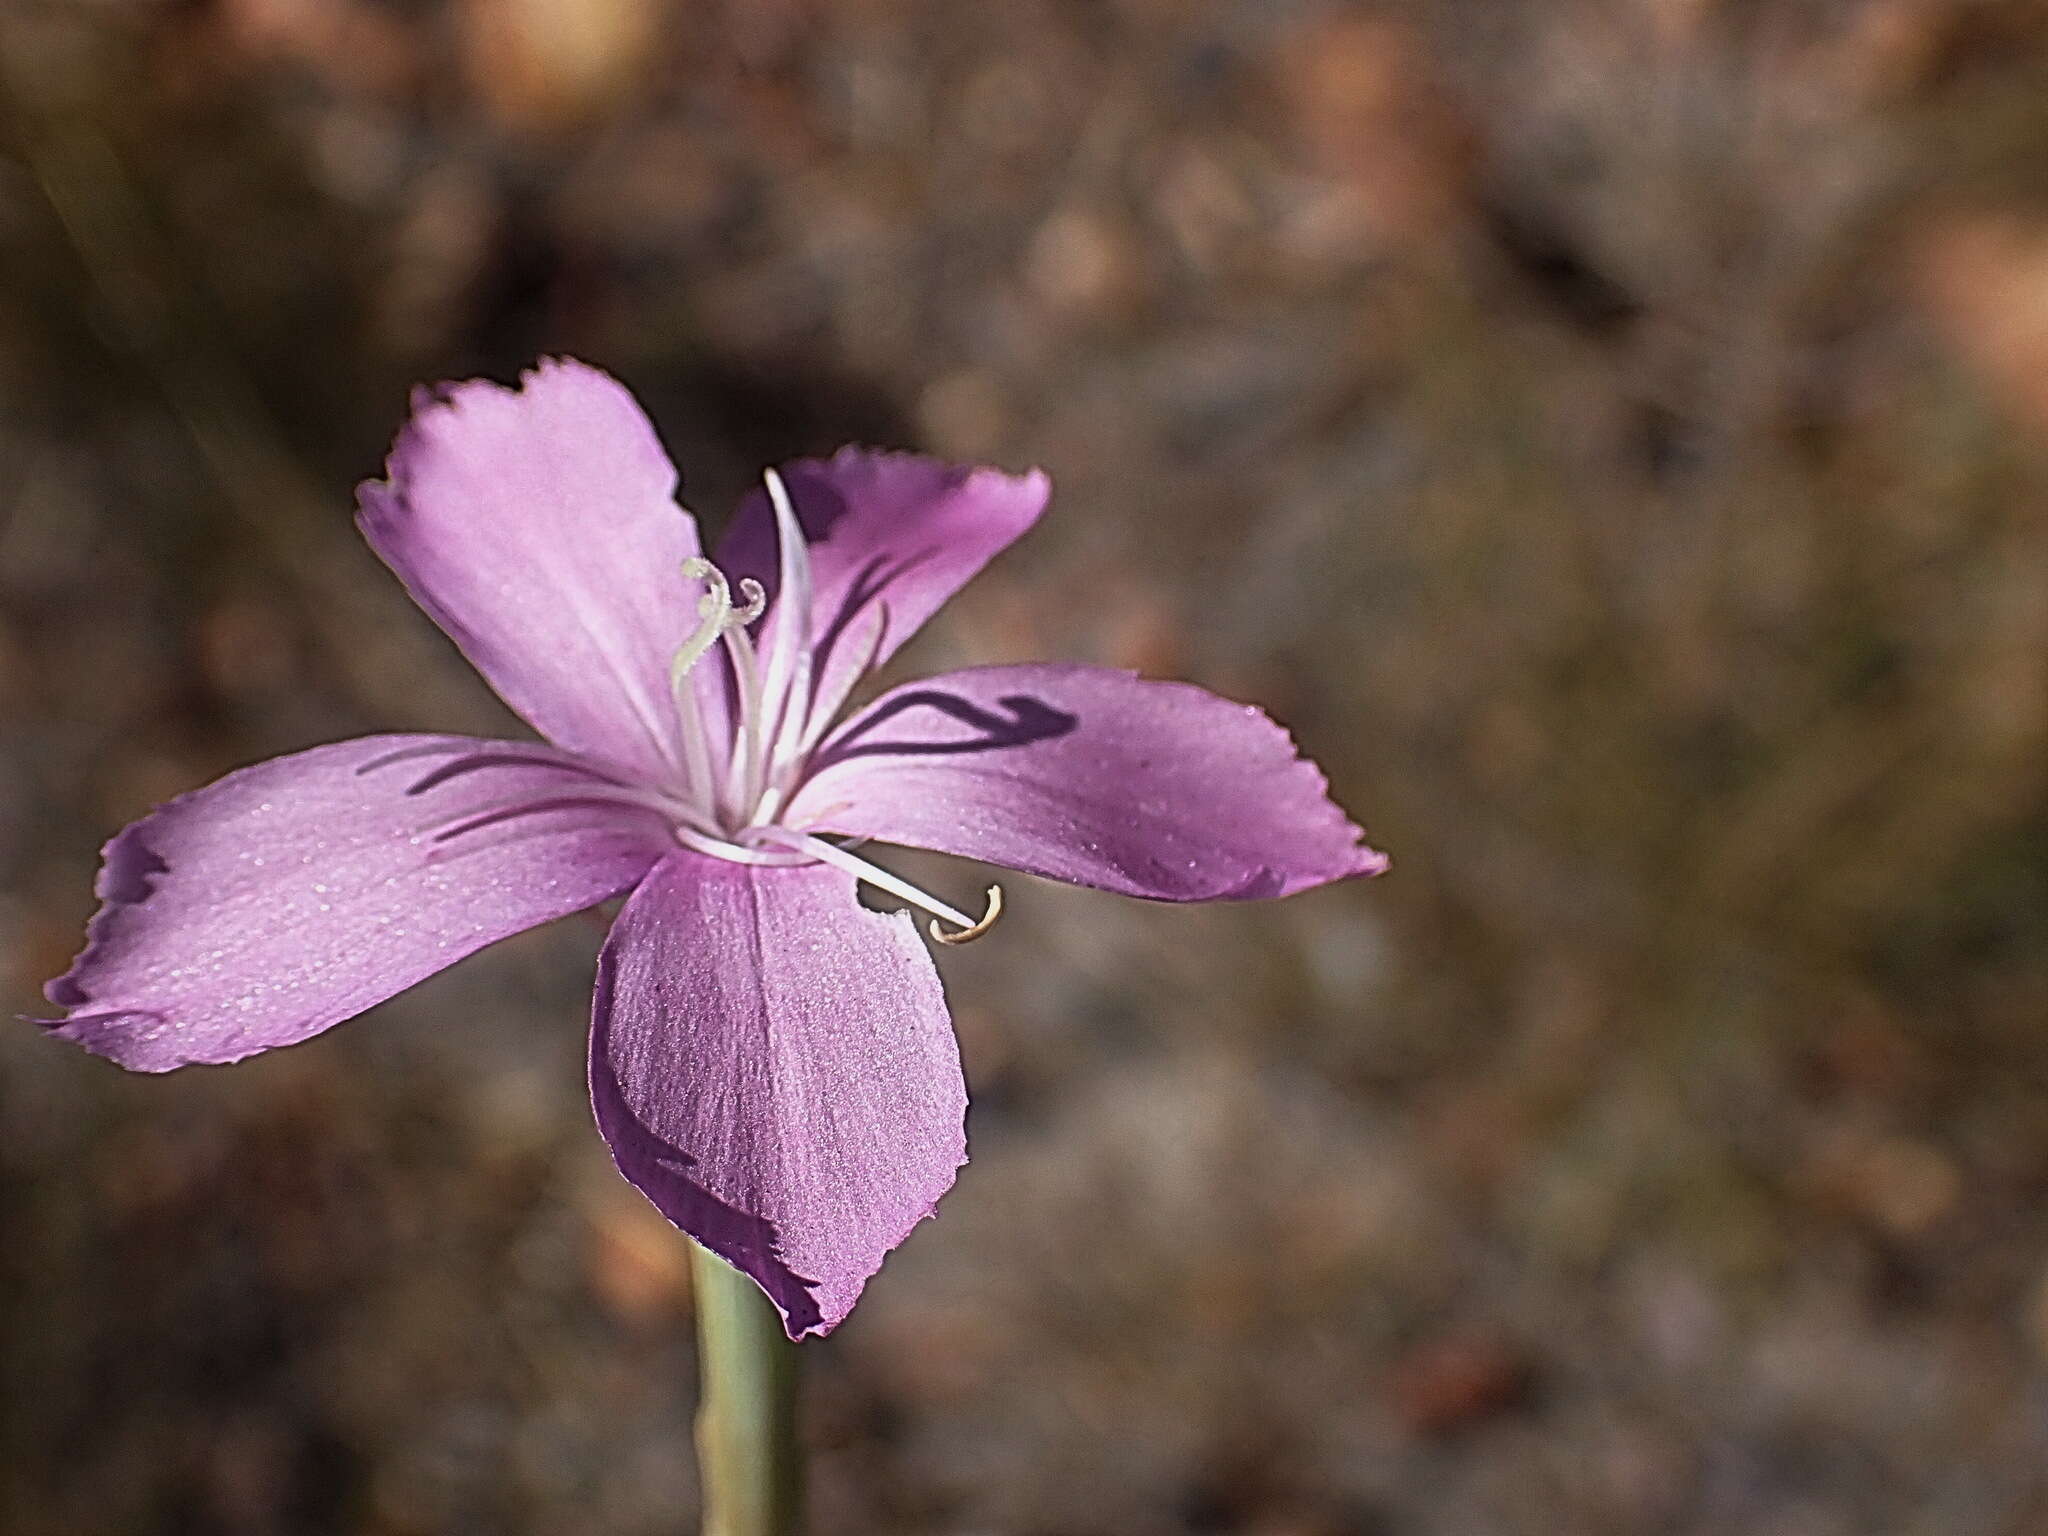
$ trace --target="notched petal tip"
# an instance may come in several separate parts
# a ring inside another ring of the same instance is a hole
[[[644,423],[644,415],[626,387],[607,372],[573,358],[550,356],[521,371],[515,383],[509,385],[485,376],[415,385],[408,397],[409,417],[399,432],[386,459],[384,480],[363,483],[402,489],[412,459],[425,449],[437,431],[481,412],[529,409],[554,399],[568,404],[580,395],[622,411]]]
[[[86,941],[65,973],[46,982],[42,990],[47,1001],[68,1011],[64,1020],[35,1022],[55,1024],[54,1033],[64,1033],[61,1026],[75,1017],[75,1010],[90,1005],[93,998],[80,979],[87,975],[110,941],[111,932],[122,911],[147,901],[170,866],[145,838],[150,821],[188,801],[189,795],[176,797],[151,814],[120,830],[102,846],[100,867],[95,878],[94,893],[101,904],[87,923]]]
[[[1294,810],[1301,826],[1312,827],[1319,821],[1323,829],[1317,840],[1327,852],[1324,859],[1306,858],[1288,868],[1276,866],[1262,872],[1270,881],[1256,879],[1219,899],[1269,899],[1291,895],[1322,885],[1378,876],[1391,868],[1388,855],[1366,843],[1367,831],[1351,819],[1332,795],[1328,775],[1301,746],[1290,729],[1256,704],[1239,704],[1258,734],[1266,736],[1277,780],[1298,780]],[[1197,694],[1205,692],[1189,683],[1153,684],[1181,688]]]
[[[1033,525],[1048,505],[1053,487],[1049,473],[1037,465],[1016,472],[994,465],[960,463],[913,451],[846,444],[826,459],[798,459],[782,466],[783,475],[807,483],[812,496],[825,486],[847,500],[842,511],[853,511],[862,503],[880,502],[916,509],[942,504],[953,509],[947,516],[965,515],[966,522],[945,531],[950,541],[972,536],[968,531],[976,522],[1003,530],[998,544],[982,556],[983,561]],[[845,518],[834,514],[816,528],[808,517],[804,523],[814,542],[829,543]],[[865,539],[865,531],[845,530],[857,539]]]
[[[596,368],[568,359],[545,359],[509,385],[485,377],[447,383],[418,394],[386,457],[382,478],[358,486],[358,527],[418,603],[512,708],[552,742],[659,778],[675,767],[667,662],[692,626],[687,606],[676,602],[674,568],[699,550],[695,523],[675,499],[680,477],[652,424],[625,386]]]
[[[49,1036],[66,1041],[129,1071],[158,1075],[196,1064],[201,1060],[179,1047],[174,1021],[164,1014],[148,1010],[126,1009],[72,1015],[48,1027]],[[238,1054],[206,1057],[207,1064],[227,1064],[257,1053],[262,1047],[254,1045]]]

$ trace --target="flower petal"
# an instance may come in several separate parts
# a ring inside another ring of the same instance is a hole
[[[597,903],[629,887],[673,844],[660,817],[617,802],[618,791],[601,770],[540,745],[444,736],[386,735],[325,746],[250,766],[156,810],[109,841],[96,889],[103,902],[73,969],[44,990],[67,1014],[51,1031],[134,1070],[161,1071],[192,1063],[224,1063],[309,1038],[499,938]]]
[[[1037,469],[1017,477],[994,469],[952,465],[913,454],[877,452],[848,447],[827,460],[799,460],[780,469],[795,511],[811,547],[813,639],[818,648],[814,696],[831,708],[844,699],[864,661],[885,662],[945,601],[1037,520],[1049,497],[1050,481]],[[744,498],[720,546],[718,563],[734,580],[751,575],[772,595],[780,584],[774,518],[764,490]]]
[[[553,742],[657,777],[673,777],[674,710],[670,699],[669,662],[696,624],[695,590],[679,568],[700,549],[693,519],[673,500],[678,477],[646,417],[626,389],[606,375],[579,363],[551,360],[526,373],[517,391],[478,379],[416,396],[415,414],[394,445],[384,480],[359,487],[359,523],[371,545],[506,702]]]
[[[1142,680],[1127,672],[1071,664],[969,668],[888,692],[845,725],[817,755],[820,766],[788,807],[789,824],[952,853],[1065,881],[1142,897],[1179,901],[1283,896],[1321,883],[1384,870],[1385,857],[1360,844],[1360,831],[1328,798],[1325,778],[1264,713],[1186,684]]]
[[[906,913],[882,915],[858,904],[852,878],[823,866],[746,866],[684,853],[666,859],[628,900],[601,955],[593,1014],[591,1089],[596,1118],[621,1170],[670,1220],[760,1284],[782,1314],[790,1338],[829,1331],[843,1319],[887,1253],[933,1208],[965,1160],[965,1089],[938,976]]]

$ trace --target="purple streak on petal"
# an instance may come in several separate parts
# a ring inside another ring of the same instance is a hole
[[[548,361],[524,375],[520,390],[475,380],[416,397],[415,414],[390,453],[386,480],[361,486],[359,523],[373,547],[505,700],[551,741],[650,777],[674,777],[669,752],[675,733],[668,664],[696,622],[695,587],[681,576],[681,562],[699,552],[694,521],[674,501],[677,475],[639,406],[619,383],[581,363]]]
[[[1078,727],[1080,718],[1025,693],[1004,694],[995,699],[996,709],[988,708],[943,687],[912,684],[894,690],[825,743],[812,757],[813,772],[848,759],[869,756],[948,756],[1017,747],[1066,735]],[[898,729],[889,729],[902,716],[912,716]]]
[[[458,761],[485,758],[494,744],[465,738],[381,736],[331,745],[254,765],[168,804],[122,831],[107,845],[86,949],[45,994],[68,1013],[51,1031],[135,1070],[162,1071],[193,1062],[226,1063],[315,1035],[499,938],[602,901],[633,885],[670,844],[663,821],[644,810],[587,801],[531,812],[527,835],[515,842],[435,841],[436,828],[495,806],[546,801],[587,784],[587,766],[541,746],[520,747],[522,758],[412,794],[418,761],[439,751]]]
[[[886,694],[845,725],[819,752],[821,767],[795,797],[785,817],[791,825],[953,853],[1061,880],[1148,898],[1179,901],[1279,897],[1328,881],[1381,872],[1385,857],[1359,844],[1360,832],[1328,798],[1326,781],[1281,728],[1259,711],[1185,684],[1141,680],[1127,672],[1073,665],[1028,665],[971,669],[915,683]]]
[[[465,753],[452,759],[408,785],[406,795],[419,795],[461,776],[500,767],[553,767],[569,774],[621,789],[632,789],[630,782],[593,764],[566,758],[559,754],[546,755],[513,748]]]
[[[440,845],[464,839],[481,830],[514,822],[529,823],[538,817],[553,822],[552,812],[588,811],[602,816],[621,813],[648,818],[658,837],[667,822],[659,810],[637,798],[588,792],[544,795],[495,804],[426,833],[431,844]],[[439,856],[438,845],[429,856]]]
[[[935,1205],[964,1161],[965,1094],[955,1043],[936,972],[907,915],[874,913],[858,904],[852,878],[824,866],[746,867],[683,852],[667,858],[626,902],[600,959],[593,1015],[591,1090],[596,1117],[622,1172],[672,1221],[757,1281],[776,1305],[792,1338],[829,1331],[841,1321],[884,1258]]]
[[[829,460],[799,460],[780,469],[810,547],[814,595],[812,631],[818,652],[813,684],[819,698],[842,698],[869,647],[875,604],[887,603],[887,627],[875,652],[875,665],[886,661],[945,601],[1037,520],[1049,497],[1049,480],[1038,470],[1017,477],[992,469],[952,465],[920,456],[845,448]],[[718,562],[734,580],[754,576],[773,597],[779,585],[773,513],[765,491],[757,490],[743,500],[721,544]]]

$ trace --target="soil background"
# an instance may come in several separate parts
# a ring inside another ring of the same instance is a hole
[[[1017,880],[998,934],[942,961],[973,1085],[972,1164],[834,1337],[803,1349],[816,1531],[1021,1536],[2015,1536],[2048,1526],[2048,8],[2028,0],[461,0],[7,0],[0,7],[0,1002],[26,1015],[80,942],[98,844],[151,805],[261,756],[377,729],[517,729],[353,534],[351,486],[376,470],[414,382],[516,371],[557,351],[612,369],[646,400],[713,527],[766,463],[859,440],[1052,473],[1053,510],[929,629],[898,670],[1056,656],[1185,677],[1274,711],[1395,861],[1389,877],[1268,905],[1172,910]],[[12,1536],[619,1536],[693,1529],[691,1297],[680,1241],[609,1168],[581,1086],[589,972],[602,921],[582,918],[506,943],[314,1042],[230,1069],[133,1078],[18,1024],[0,1031],[0,1529]],[[964,898],[978,870],[904,862]]]

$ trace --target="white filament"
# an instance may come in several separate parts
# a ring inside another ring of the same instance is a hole
[[[986,912],[977,920],[888,870],[820,838],[779,827],[759,827],[750,832],[752,840],[774,842],[845,871],[857,879],[889,893],[954,926],[959,932],[946,934],[935,920],[929,927],[935,939],[948,944],[966,943],[985,934],[1001,914],[1002,900],[1000,886],[988,888]]]
[[[858,666],[833,668],[823,678],[815,671],[813,621],[814,583],[804,534],[783,481],[772,468],[763,474],[779,545],[779,584],[774,614],[759,649],[747,631],[768,606],[761,583],[750,576],[737,581],[741,602],[733,602],[733,583],[706,558],[693,557],[682,564],[685,577],[707,584],[697,603],[699,623],[672,657],[670,675],[688,779],[686,803],[671,804],[671,826],[678,845],[744,865],[824,862],[931,915],[930,932],[942,944],[966,943],[988,932],[1003,912],[1001,887],[989,886],[985,912],[977,919],[839,844],[773,824],[812,753],[827,734],[858,678],[873,668],[890,628],[888,607],[875,600]],[[730,661],[735,710],[728,741],[710,741],[695,668],[722,641]],[[843,633],[834,647],[854,639]]]
[[[684,764],[691,792],[697,796],[707,812],[715,812],[715,785],[709,745],[689,674],[729,625],[734,612],[727,579],[711,562],[698,555],[683,562],[682,572],[686,579],[707,581],[708,587],[698,600],[699,624],[671,660],[671,688],[683,738]]]
[[[775,520],[779,547],[780,581],[768,669],[764,686],[760,749],[763,778],[759,790],[781,783],[784,774],[794,767],[794,743],[799,739],[811,700],[814,589],[807,544],[781,476],[771,467],[763,475]]]
[[[693,556],[683,562],[681,569],[685,579],[706,581],[707,589],[698,599],[699,624],[670,661],[672,687],[680,688],[685,677],[725,630],[734,612],[729,584],[723,572],[702,556]]]

